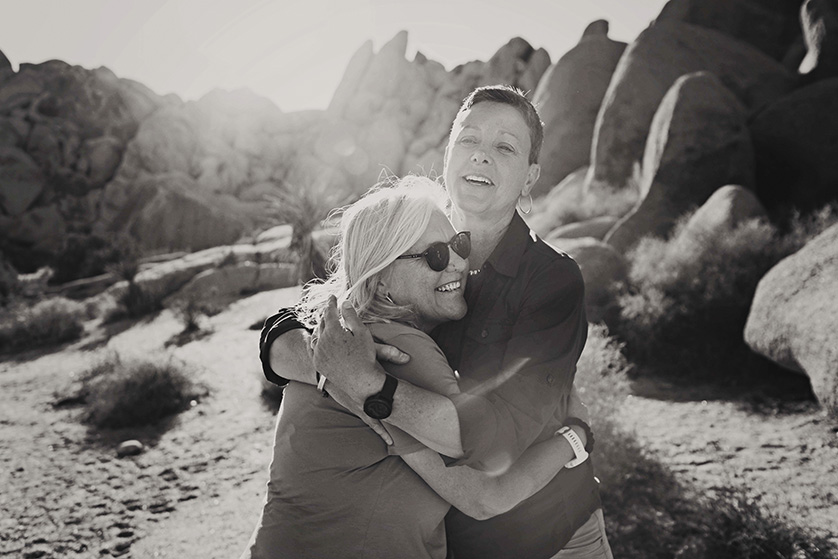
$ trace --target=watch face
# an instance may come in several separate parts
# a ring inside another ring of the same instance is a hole
[[[383,401],[379,399],[368,399],[365,403],[364,410],[367,415],[375,419],[383,419],[389,416],[391,411],[391,407],[388,402]]]

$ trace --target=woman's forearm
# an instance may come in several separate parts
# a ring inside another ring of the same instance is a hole
[[[316,375],[309,343],[310,334],[304,329],[296,328],[286,332],[275,339],[271,345],[269,351],[270,365],[272,370],[278,375],[283,378],[309,384],[316,384]]]
[[[395,395],[392,415],[385,421],[400,428],[430,448],[441,454],[454,458],[463,457],[463,451],[458,414],[453,402],[447,397],[421,388],[403,381],[398,387]]]
[[[575,455],[571,446],[562,436],[535,444],[522,454],[505,472],[489,473],[462,466],[447,468],[439,454],[426,450],[402,456],[403,460],[427,482],[441,497],[466,514],[478,520],[483,520],[504,513],[542,489]]]

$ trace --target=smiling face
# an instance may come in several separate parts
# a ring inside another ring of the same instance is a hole
[[[466,215],[474,215],[484,219],[505,220],[511,217],[519,196],[528,195],[538,178],[541,169],[537,163],[529,163],[531,142],[529,129],[522,115],[513,106],[497,102],[485,101],[473,105],[470,109],[462,112],[454,124],[446,151],[445,164],[445,181],[456,211]]]
[[[386,290],[396,304],[414,308],[416,325],[423,331],[428,332],[441,323],[461,318],[466,314],[467,306],[463,296],[468,268],[467,262],[449,247],[450,253],[449,263],[445,270],[438,272],[432,270],[424,258],[404,259],[397,260],[390,265],[383,277],[381,288]],[[448,242],[455,234],[455,230],[442,211],[435,211],[424,233],[419,239],[406,253],[415,254],[424,252],[433,242]]]

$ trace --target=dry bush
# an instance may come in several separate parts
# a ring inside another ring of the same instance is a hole
[[[771,267],[800,248],[810,239],[838,220],[838,213],[828,208],[807,218],[797,218],[789,233],[783,234],[773,225],[758,219],[746,221],[728,234],[705,236],[688,245],[679,241],[679,236],[691,216],[683,216],[670,239],[644,238],[629,255],[630,269],[628,282],[618,287],[617,302],[619,315],[608,319],[611,330],[626,342],[629,357],[639,365],[659,373],[677,376],[707,376],[710,371],[715,378],[734,378],[754,361],[741,336],[758,282]]]
[[[104,318],[104,322],[112,322],[124,319],[137,319],[161,311],[164,307],[164,294],[151,289],[144,288],[131,279],[128,284],[126,291],[119,296],[115,302],[116,306],[110,309]]]
[[[64,399],[84,404],[86,408],[84,421],[100,428],[113,429],[151,425],[166,417],[188,409],[192,401],[196,401],[207,394],[207,389],[193,380],[194,373],[183,364],[172,360],[144,360],[136,359],[124,360],[116,353],[105,357],[81,375],[74,396]]]
[[[61,297],[56,297],[41,301],[30,308],[19,302],[4,309],[0,315],[0,351],[18,351],[38,347],[51,346],[79,339],[84,331],[84,321],[89,318],[87,309],[84,304]]]
[[[577,364],[577,371],[574,383],[582,399],[588,407],[592,418],[610,418],[623,404],[629,392],[628,375],[632,366],[626,359],[622,352],[624,344],[609,336],[607,328],[604,324],[594,324],[589,326],[588,336],[584,350]]]

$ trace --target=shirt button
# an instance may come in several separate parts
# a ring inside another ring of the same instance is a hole
[[[554,383],[554,378],[552,374],[548,374],[546,378],[548,385],[552,386]]]
[[[485,328],[483,331],[482,329],[481,336],[482,338],[486,338],[488,336],[488,332]]]

